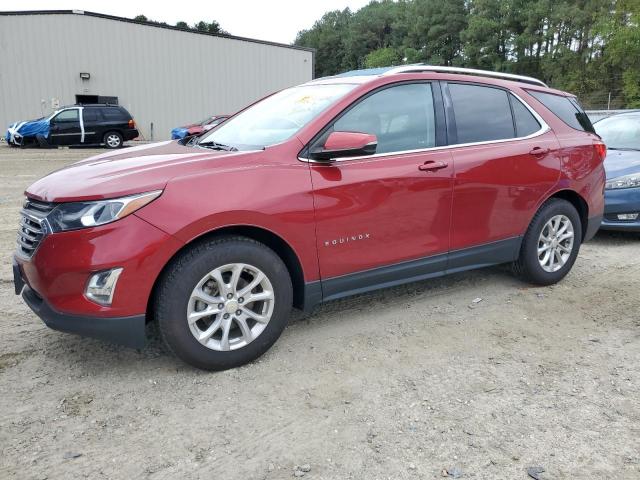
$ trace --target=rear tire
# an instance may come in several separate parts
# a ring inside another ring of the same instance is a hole
[[[122,135],[118,132],[114,131],[110,131],[105,134],[103,138],[103,142],[106,148],[112,149],[116,149],[122,147],[123,143],[123,139]]]
[[[267,351],[279,337],[288,323],[293,297],[290,275],[284,263],[274,251],[260,243],[246,237],[224,237],[197,244],[182,253],[171,263],[161,279],[155,298],[155,313],[163,339],[173,353],[188,364],[204,370],[222,370],[241,366],[257,358]]]
[[[518,276],[531,283],[539,285],[549,285],[557,283],[568,274],[576,260],[582,240],[582,226],[580,218],[574,206],[568,201],[553,197],[543,204],[534,217],[523,239],[518,260],[514,264],[514,270]]]

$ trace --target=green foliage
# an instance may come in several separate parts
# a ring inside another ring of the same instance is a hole
[[[174,25],[179,28],[192,30],[223,35],[229,35],[229,33],[222,29],[217,21],[214,20],[210,22],[201,21],[197,23],[190,27],[185,21],[179,21]],[[132,20],[143,22],[153,23],[155,24],[168,26],[167,22],[158,22],[150,19],[144,15],[138,15]]]
[[[388,47],[386,48],[381,48],[373,51],[369,53],[365,56],[365,61],[364,63],[366,68],[385,67],[385,66],[396,65],[400,63],[401,58],[397,51],[392,48]]]
[[[350,69],[422,62],[433,64],[463,66],[531,75],[542,79],[555,87],[577,93],[587,107],[606,107],[611,94],[612,107],[640,106],[640,0],[374,0],[356,12],[348,10],[328,12],[309,29],[298,34],[295,45],[316,48],[316,76],[332,75]]]
[[[220,27],[220,25],[217,21],[213,20],[212,22],[201,21],[195,24],[192,28],[194,30],[210,33],[219,34],[229,34]]]

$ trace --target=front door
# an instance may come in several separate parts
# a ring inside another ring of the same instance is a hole
[[[70,108],[60,112],[50,120],[50,143],[57,145],[69,145],[80,144],[82,140],[82,131],[80,117],[81,110],[78,108]]]
[[[329,164],[310,163],[316,213],[318,256],[325,300],[413,278],[418,279],[445,271],[449,240],[453,168],[451,155],[447,149],[434,148],[444,143],[444,116],[438,83],[401,83],[384,88],[366,96],[340,116],[326,131],[346,131],[372,134],[377,137],[378,145],[375,155],[340,159]]]

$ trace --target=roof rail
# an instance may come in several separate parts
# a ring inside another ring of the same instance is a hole
[[[436,66],[420,64],[415,64],[396,67],[384,72],[383,76],[400,73],[410,73],[426,71],[443,73],[464,74],[499,78],[507,80],[522,82],[545,87],[549,87],[545,83],[540,80],[532,77],[484,70],[444,66]]]

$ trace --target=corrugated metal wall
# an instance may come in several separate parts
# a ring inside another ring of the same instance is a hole
[[[312,52],[308,51],[247,41],[210,36],[78,14],[43,14],[39,15],[0,15],[0,129],[14,121],[36,118],[51,112],[51,99],[59,99],[61,105],[75,103],[75,94],[114,96],[132,113],[143,135],[150,139],[150,123],[154,123],[154,139],[167,139],[173,127],[196,121],[213,114],[232,113],[267,94],[286,87],[306,82],[312,78],[313,63]],[[90,80],[82,80],[79,72],[89,72]]]

